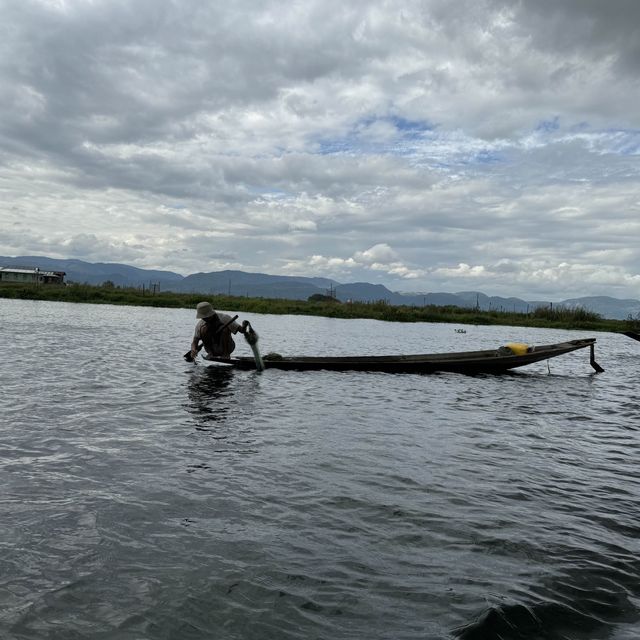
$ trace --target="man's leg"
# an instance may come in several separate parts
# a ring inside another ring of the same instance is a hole
[[[221,343],[222,358],[229,359],[236,346],[234,340],[232,339],[231,332],[224,330],[221,338],[220,345]]]

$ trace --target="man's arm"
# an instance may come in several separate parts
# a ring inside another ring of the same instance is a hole
[[[191,345],[191,353],[192,359],[195,359],[200,349],[203,345],[199,348],[198,343],[201,341],[200,323],[198,323],[195,329],[193,339]]]
[[[198,347],[199,337],[194,337],[194,338],[191,344],[191,355],[192,359],[195,359],[199,351]]]
[[[246,327],[245,320],[242,325],[239,324],[235,322],[230,325],[230,328],[234,334],[239,332],[244,334],[246,331]]]
[[[241,325],[236,322],[237,316],[232,317],[225,314],[218,314],[221,321],[224,325],[219,329],[227,329],[230,333],[235,334],[239,332],[244,334],[246,326],[245,323]]]

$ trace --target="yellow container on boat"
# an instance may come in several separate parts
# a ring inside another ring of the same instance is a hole
[[[505,346],[512,351],[514,355],[523,355],[527,353],[529,348],[527,344],[521,343],[507,343]]]

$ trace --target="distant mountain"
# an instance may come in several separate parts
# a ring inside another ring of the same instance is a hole
[[[187,276],[178,282],[163,283],[163,289],[178,292],[184,292],[218,294],[227,294],[239,296],[271,297],[278,298],[305,299],[316,293],[322,293],[338,284],[335,280],[324,278],[317,278],[290,276],[279,276],[230,270],[225,270],[220,272],[200,273]]]
[[[337,299],[344,302],[349,301],[359,301],[370,302],[383,300],[390,304],[408,304],[402,294],[392,292],[383,285],[358,282],[359,283],[341,284],[336,286],[335,291]]]
[[[14,266],[37,267],[47,270],[62,271],[66,272],[66,281],[98,285],[110,281],[119,286],[137,286],[148,285],[151,281],[155,283],[160,281],[171,282],[182,280],[184,276],[169,271],[147,270],[116,263],[90,263],[73,259],[55,259],[37,256],[30,256],[8,257],[0,256],[0,266]]]
[[[606,296],[596,296],[594,297],[588,297],[576,298],[564,300],[562,304],[568,307],[581,307],[597,313],[606,318],[626,319],[630,316],[635,317],[640,317],[640,301],[635,299],[618,299]]]
[[[549,302],[532,302],[513,297],[506,298],[497,296],[488,296],[480,292],[468,291],[455,293],[456,296],[466,303],[462,306],[476,307],[482,310],[492,310],[525,313],[539,306],[549,305]]]
[[[142,269],[122,264],[110,263],[90,263],[73,259],[55,259],[39,256],[0,257],[0,266],[24,266],[66,272],[66,281],[99,285],[109,280],[119,286],[137,287],[159,285],[161,291],[171,291],[183,293],[198,293],[203,295],[224,294],[239,296],[307,300],[311,295],[332,293],[339,301],[370,302],[383,301],[393,305],[421,306],[428,305],[444,306],[449,305],[486,310],[511,311],[525,313],[539,307],[551,304],[544,301],[528,301],[514,297],[489,296],[478,291],[413,293],[394,292],[382,285],[363,282],[345,283],[322,277],[282,276],[231,270],[192,274],[185,277],[175,272]],[[622,300],[606,296],[567,299],[553,304],[558,306],[581,307],[610,319],[625,319],[631,316],[640,318],[640,300],[630,299]]]

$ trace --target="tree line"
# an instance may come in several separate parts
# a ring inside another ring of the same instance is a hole
[[[582,308],[557,306],[537,307],[526,313],[502,310],[483,310],[453,306],[416,306],[392,305],[384,300],[373,302],[341,302],[332,297],[315,295],[307,300],[297,300],[234,296],[222,294],[178,293],[163,291],[153,288],[119,287],[108,281],[102,285],[76,284],[39,286],[27,284],[0,284],[0,297],[82,303],[163,307],[170,308],[195,308],[196,304],[205,299],[211,302],[214,308],[261,314],[309,315],[339,318],[368,319],[397,322],[429,322],[480,325],[501,325],[619,332],[629,330],[640,331],[640,318],[630,317],[623,321],[602,318],[599,314]]]

